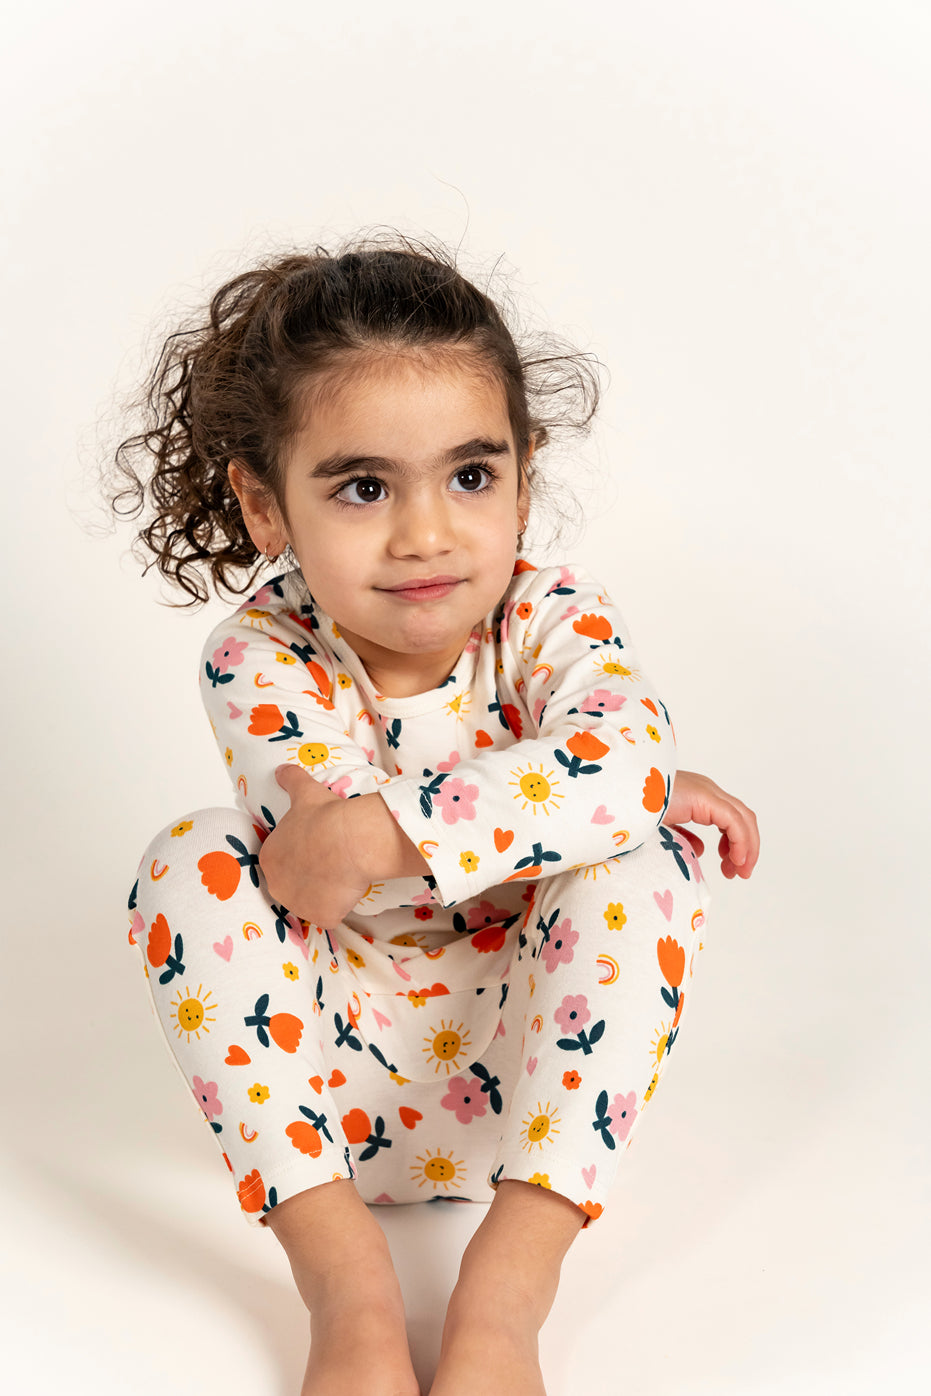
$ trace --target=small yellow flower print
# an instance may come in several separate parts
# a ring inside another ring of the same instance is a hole
[[[285,977],[291,980],[297,980],[299,977],[299,970],[297,966],[291,962],[287,962],[282,966]]]
[[[623,904],[619,903],[609,903],[604,913],[604,918],[609,928],[619,930],[626,924],[627,918],[625,914]]]
[[[233,760],[233,752],[231,747],[227,747],[225,750],[225,759],[228,765],[228,766],[232,766]]]
[[[478,867],[480,860],[480,856],[471,850],[467,850],[460,853],[459,863],[463,870],[467,873],[475,871]]]
[[[249,1098],[256,1104],[262,1104],[269,1098],[270,1092],[268,1087],[259,1083],[255,1083],[248,1091]]]
[[[365,965],[365,961],[362,955],[356,951],[351,949],[345,951],[347,958],[354,967],[362,969]]]
[[[527,1180],[530,1184],[534,1184],[551,1190],[552,1185],[548,1174],[536,1172]]]
[[[657,729],[654,725],[647,725],[646,731],[651,740],[658,743],[661,740],[660,735]]]
[[[171,837],[183,837],[193,826],[193,821],[182,821],[171,829]]]
[[[296,664],[296,660],[295,656],[284,652],[276,652],[275,658],[277,662],[287,665],[292,665]]]
[[[340,687],[347,690],[352,684],[352,680],[350,676],[341,672],[337,674],[337,682]]]

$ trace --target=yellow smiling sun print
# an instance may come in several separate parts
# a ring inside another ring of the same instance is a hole
[[[561,1117],[548,1100],[545,1106],[538,1100],[535,1112],[531,1112],[523,1121],[521,1133],[522,1147],[531,1152],[536,1145],[542,1151],[545,1142],[550,1141],[560,1130]]]
[[[471,705],[471,694],[469,690],[465,690],[459,694],[445,705],[447,713],[452,716],[461,721],[468,712]]]
[[[638,682],[640,678],[639,670],[629,668],[617,661],[612,659],[606,660],[600,659],[595,661],[595,671],[599,675],[618,677]]]
[[[427,1045],[422,1050],[427,1056],[427,1064],[435,1063],[435,1072],[439,1073],[444,1066],[447,1076],[458,1073],[461,1068],[461,1059],[468,1054],[471,1041],[467,1030],[463,1031],[464,1025],[461,1021],[456,1029],[453,1025],[453,1019],[447,1024],[442,1018],[439,1029],[431,1027],[424,1040]]]
[[[522,811],[530,807],[535,815],[541,810],[548,816],[564,797],[555,790],[559,782],[553,779],[554,771],[544,773],[542,762],[538,770],[534,770],[531,762],[525,772],[518,767],[509,773],[516,778],[508,783],[518,787],[513,798],[522,801]]]
[[[442,1185],[444,1192],[449,1192],[450,1187],[459,1188],[462,1184],[460,1180],[465,1177],[465,1166],[463,1160],[453,1161],[452,1152],[445,1157],[439,1150],[434,1154],[427,1148],[426,1155],[417,1155],[417,1165],[410,1165],[412,1178],[417,1180],[420,1187],[430,1182],[435,1190]]]
[[[310,742],[297,746],[289,746],[286,751],[290,755],[296,755],[297,759],[305,769],[311,771],[331,765],[336,764],[338,748],[332,748],[323,743],[317,742]]]
[[[668,1040],[672,1025],[661,1022],[656,1037],[651,1044],[651,1048],[655,1056],[658,1066],[662,1065],[666,1051]]]
[[[199,1042],[201,1030],[206,1034],[210,1031],[207,1024],[215,1021],[215,1016],[211,1016],[211,1011],[217,1007],[216,1002],[211,1001],[210,991],[204,991],[202,983],[198,988],[196,994],[189,993],[183,996],[181,990],[177,989],[178,999],[171,1006],[171,1015],[179,1040],[183,1034],[189,1043],[193,1034]]]

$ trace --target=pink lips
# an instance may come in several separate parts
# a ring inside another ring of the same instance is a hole
[[[380,589],[385,592],[402,599],[416,601],[430,601],[440,599],[448,595],[461,579],[451,576],[437,576],[428,578],[414,579],[396,586]]]

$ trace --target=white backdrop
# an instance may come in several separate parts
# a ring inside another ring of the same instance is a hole
[[[126,931],[125,898],[149,835],[187,808],[228,801],[225,778],[195,692],[198,650],[217,608],[193,616],[158,606],[158,586],[125,557],[129,536],[100,533],[93,478],[118,394],[133,387],[159,327],[269,245],[318,243],[380,223],[461,243],[466,268],[503,262],[524,309],[598,354],[612,374],[598,428],[583,451],[550,467],[577,485],[589,522],[564,551],[604,577],[677,724],[682,765],[706,771],[759,810],[765,854],[750,884],[716,886],[714,914],[679,1058],[629,1159],[614,1207],[573,1249],[542,1347],[551,1396],[630,1392],[924,1392],[929,1378],[926,1013],[929,916],[919,894],[921,800],[927,788],[929,445],[929,9],[919,0],[671,0],[658,4],[457,3],[268,4],[34,0],[4,22],[4,494],[7,924],[4,935],[2,1131],[8,1260],[0,1319],[4,1365],[22,1391],[296,1393],[306,1349],[303,1316],[275,1242],[240,1223],[225,1171],[159,1045]],[[478,1208],[379,1211],[400,1259],[418,1365],[428,1378],[441,1312],[436,1307]]]

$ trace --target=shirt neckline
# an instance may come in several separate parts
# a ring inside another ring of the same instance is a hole
[[[475,625],[449,676],[437,687],[420,693],[394,698],[379,692],[360,658],[339,632],[336,622],[319,605],[308,591],[300,573],[296,572],[291,575],[297,586],[303,607],[309,607],[320,627],[313,634],[324,640],[344,669],[349,673],[369,702],[380,714],[391,717],[412,717],[443,708],[460,693],[464,692],[474,680],[482,639],[491,617],[484,618]]]

